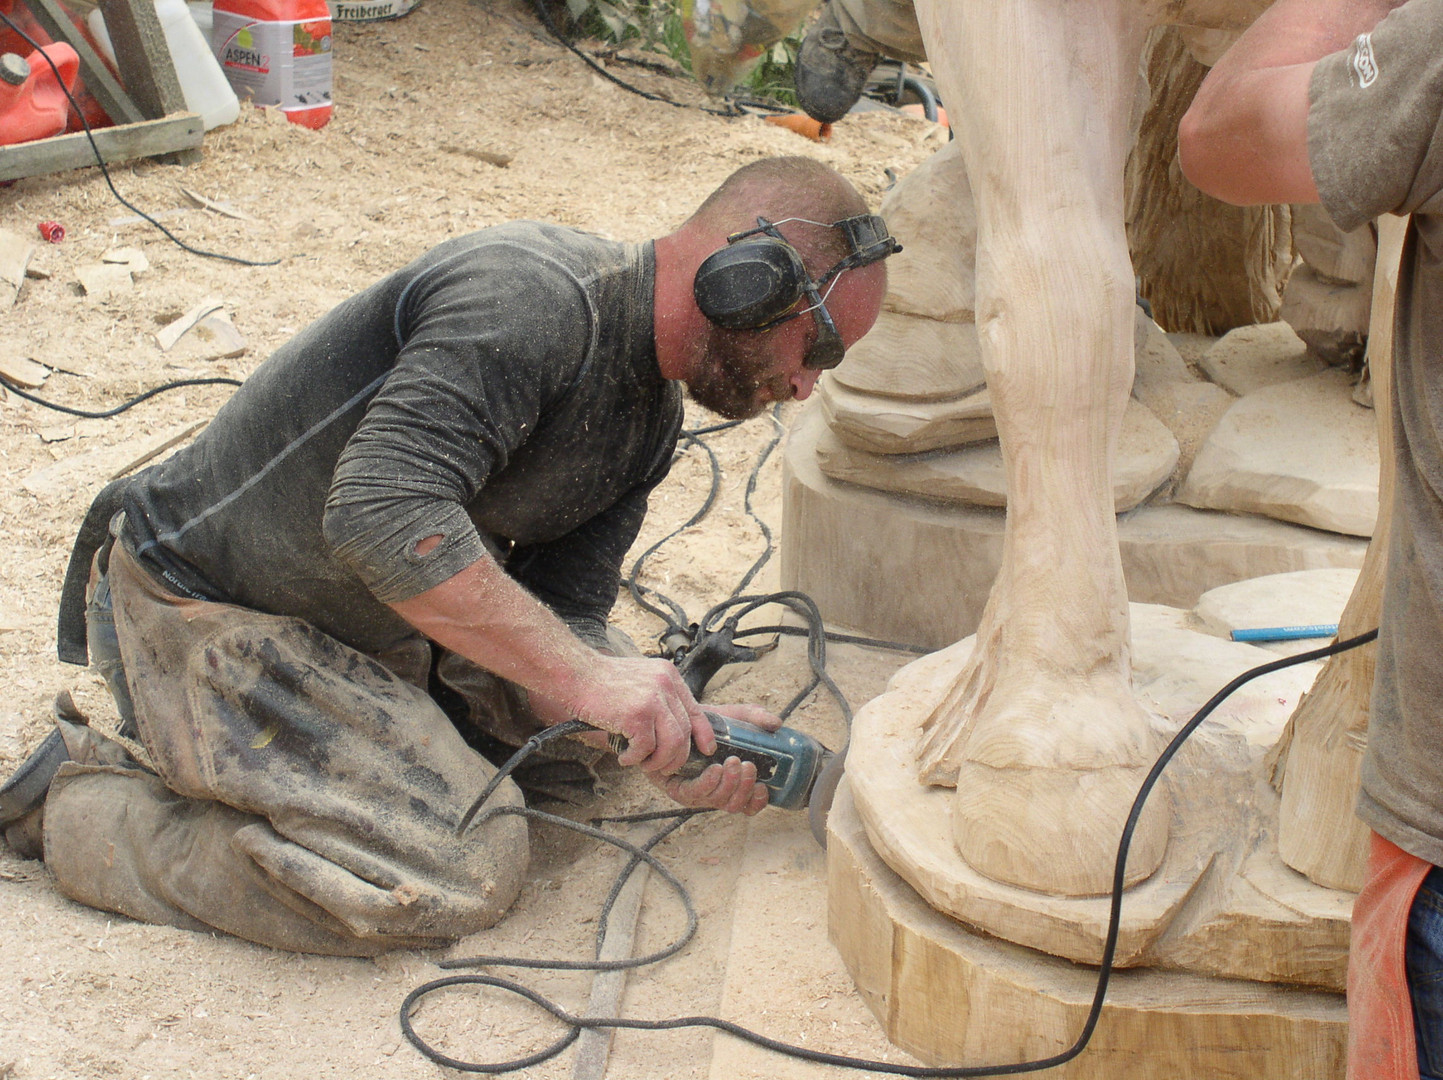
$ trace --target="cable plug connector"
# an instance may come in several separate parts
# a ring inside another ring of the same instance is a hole
[[[693,696],[700,700],[707,684],[720,668],[731,663],[752,662],[778,646],[775,641],[765,645],[754,647],[738,645],[733,641],[738,628],[736,619],[727,619],[718,629],[710,630],[693,625],[692,644],[674,652],[672,658]]]

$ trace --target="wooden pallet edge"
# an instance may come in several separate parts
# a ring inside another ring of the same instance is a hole
[[[92,134],[102,159],[108,164],[199,148],[204,136],[203,118],[193,113],[177,113],[162,118],[94,130]],[[0,147],[0,182],[96,165],[96,155],[83,131],[46,139]]]

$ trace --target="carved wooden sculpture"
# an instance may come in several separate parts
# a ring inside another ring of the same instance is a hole
[[[1009,504],[1001,570],[982,616],[974,655],[927,722],[918,765],[924,781],[957,784],[952,832],[964,859],[990,877],[1042,892],[1083,895],[1105,892],[1111,877],[1110,854],[1142,777],[1161,748],[1151,720],[1133,696],[1129,665],[1128,613],[1113,509],[1111,463],[1132,379],[1133,274],[1123,227],[1123,171],[1136,65],[1150,23],[1148,10],[1133,2],[1080,3],[1069,0],[1010,0],[960,5],[922,1],[916,10],[943,97],[950,104],[978,215],[977,329],[1006,469]],[[1164,798],[1151,802],[1136,833],[1128,881],[1150,876],[1166,849],[1169,812]]]
[[[1126,217],[1128,238],[1140,295],[1150,303],[1153,316],[1165,330],[1219,335],[1238,326],[1275,320],[1293,259],[1289,206],[1233,207],[1205,195],[1183,178],[1177,159],[1178,123],[1209,69],[1195,57],[1196,45],[1180,27],[1159,27],[1149,37],[1144,56],[1148,100],[1126,168]]]
[[[823,405],[845,442],[935,439],[937,447],[988,436],[987,412],[996,420],[1007,508],[997,579],[979,616],[976,638],[912,666],[859,715],[849,779],[832,818],[832,930],[858,983],[897,1041],[933,1060],[995,1061],[1054,1052],[1070,1042],[1084,1013],[1091,979],[1074,966],[1100,956],[1116,841],[1145,771],[1219,669],[1231,675],[1259,661],[1254,650],[1194,634],[1184,613],[1137,608],[1143,629],[1134,649],[1116,513],[1126,507],[1113,466],[1134,386],[1133,272],[1124,231],[1124,170],[1136,65],[1151,25],[1165,18],[1238,29],[1266,5],[1259,0],[1142,3],[1136,0],[992,0],[980,5],[918,0],[918,16],[966,169],[936,191],[952,190],[962,234],[975,233],[975,292],[966,266],[957,293],[934,288],[919,303],[952,346],[946,360],[908,354],[901,378],[843,368],[827,383]],[[1294,671],[1238,696],[1182,756],[1149,803],[1130,851],[1119,964],[1165,970],[1120,977],[1095,1052],[1063,1070],[1067,1076],[1112,1076],[1141,1052],[1148,1076],[1340,1076],[1349,904],[1353,846],[1318,844],[1317,833],[1345,836],[1357,759],[1337,754],[1340,741],[1357,744],[1357,714],[1366,700],[1366,658],[1355,657],[1316,689],[1293,721],[1281,801],[1267,784],[1264,757],[1318,669]],[[893,414],[860,404],[857,393],[890,395]],[[889,300],[891,332],[912,315]],[[929,378],[947,401],[918,403]],[[1281,827],[1284,858],[1318,885],[1282,864],[1274,837]],[[789,509],[788,529],[807,530]]]
[[[1375,649],[1366,647],[1332,658],[1291,719],[1274,755],[1274,778],[1283,795],[1278,839],[1280,854],[1286,863],[1322,886],[1356,891],[1362,886],[1369,832],[1354,812],[1369,713],[1369,701],[1375,666]],[[1353,636],[1379,626],[1394,476],[1390,409],[1393,300],[1406,220],[1392,216],[1379,221],[1378,268],[1372,296],[1372,330],[1368,337],[1369,362],[1378,421],[1382,473],[1379,486],[1379,518],[1356,589],[1340,621],[1340,637]]]

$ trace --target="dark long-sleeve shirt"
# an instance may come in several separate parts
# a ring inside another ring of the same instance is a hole
[[[191,445],[139,477],[125,490],[126,543],[173,590],[300,618],[361,650],[381,649],[412,630],[387,606],[438,585],[488,552],[591,644],[600,644],[619,583],[621,561],[641,525],[649,492],[669,468],[682,416],[680,390],[658,373],[653,336],[654,259],[650,245],[627,246],[556,226],[515,222],[449,241],[342,304],[299,334],[260,366]],[[442,539],[423,557],[416,544],[435,535]]]

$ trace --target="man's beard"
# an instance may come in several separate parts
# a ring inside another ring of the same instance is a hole
[[[711,324],[700,370],[687,381],[689,396],[698,404],[728,419],[740,420],[757,416],[767,403],[758,399],[763,386],[771,386],[773,400],[783,400],[789,396],[789,381],[771,374],[775,361],[770,352],[766,335],[745,331],[732,331]]]

